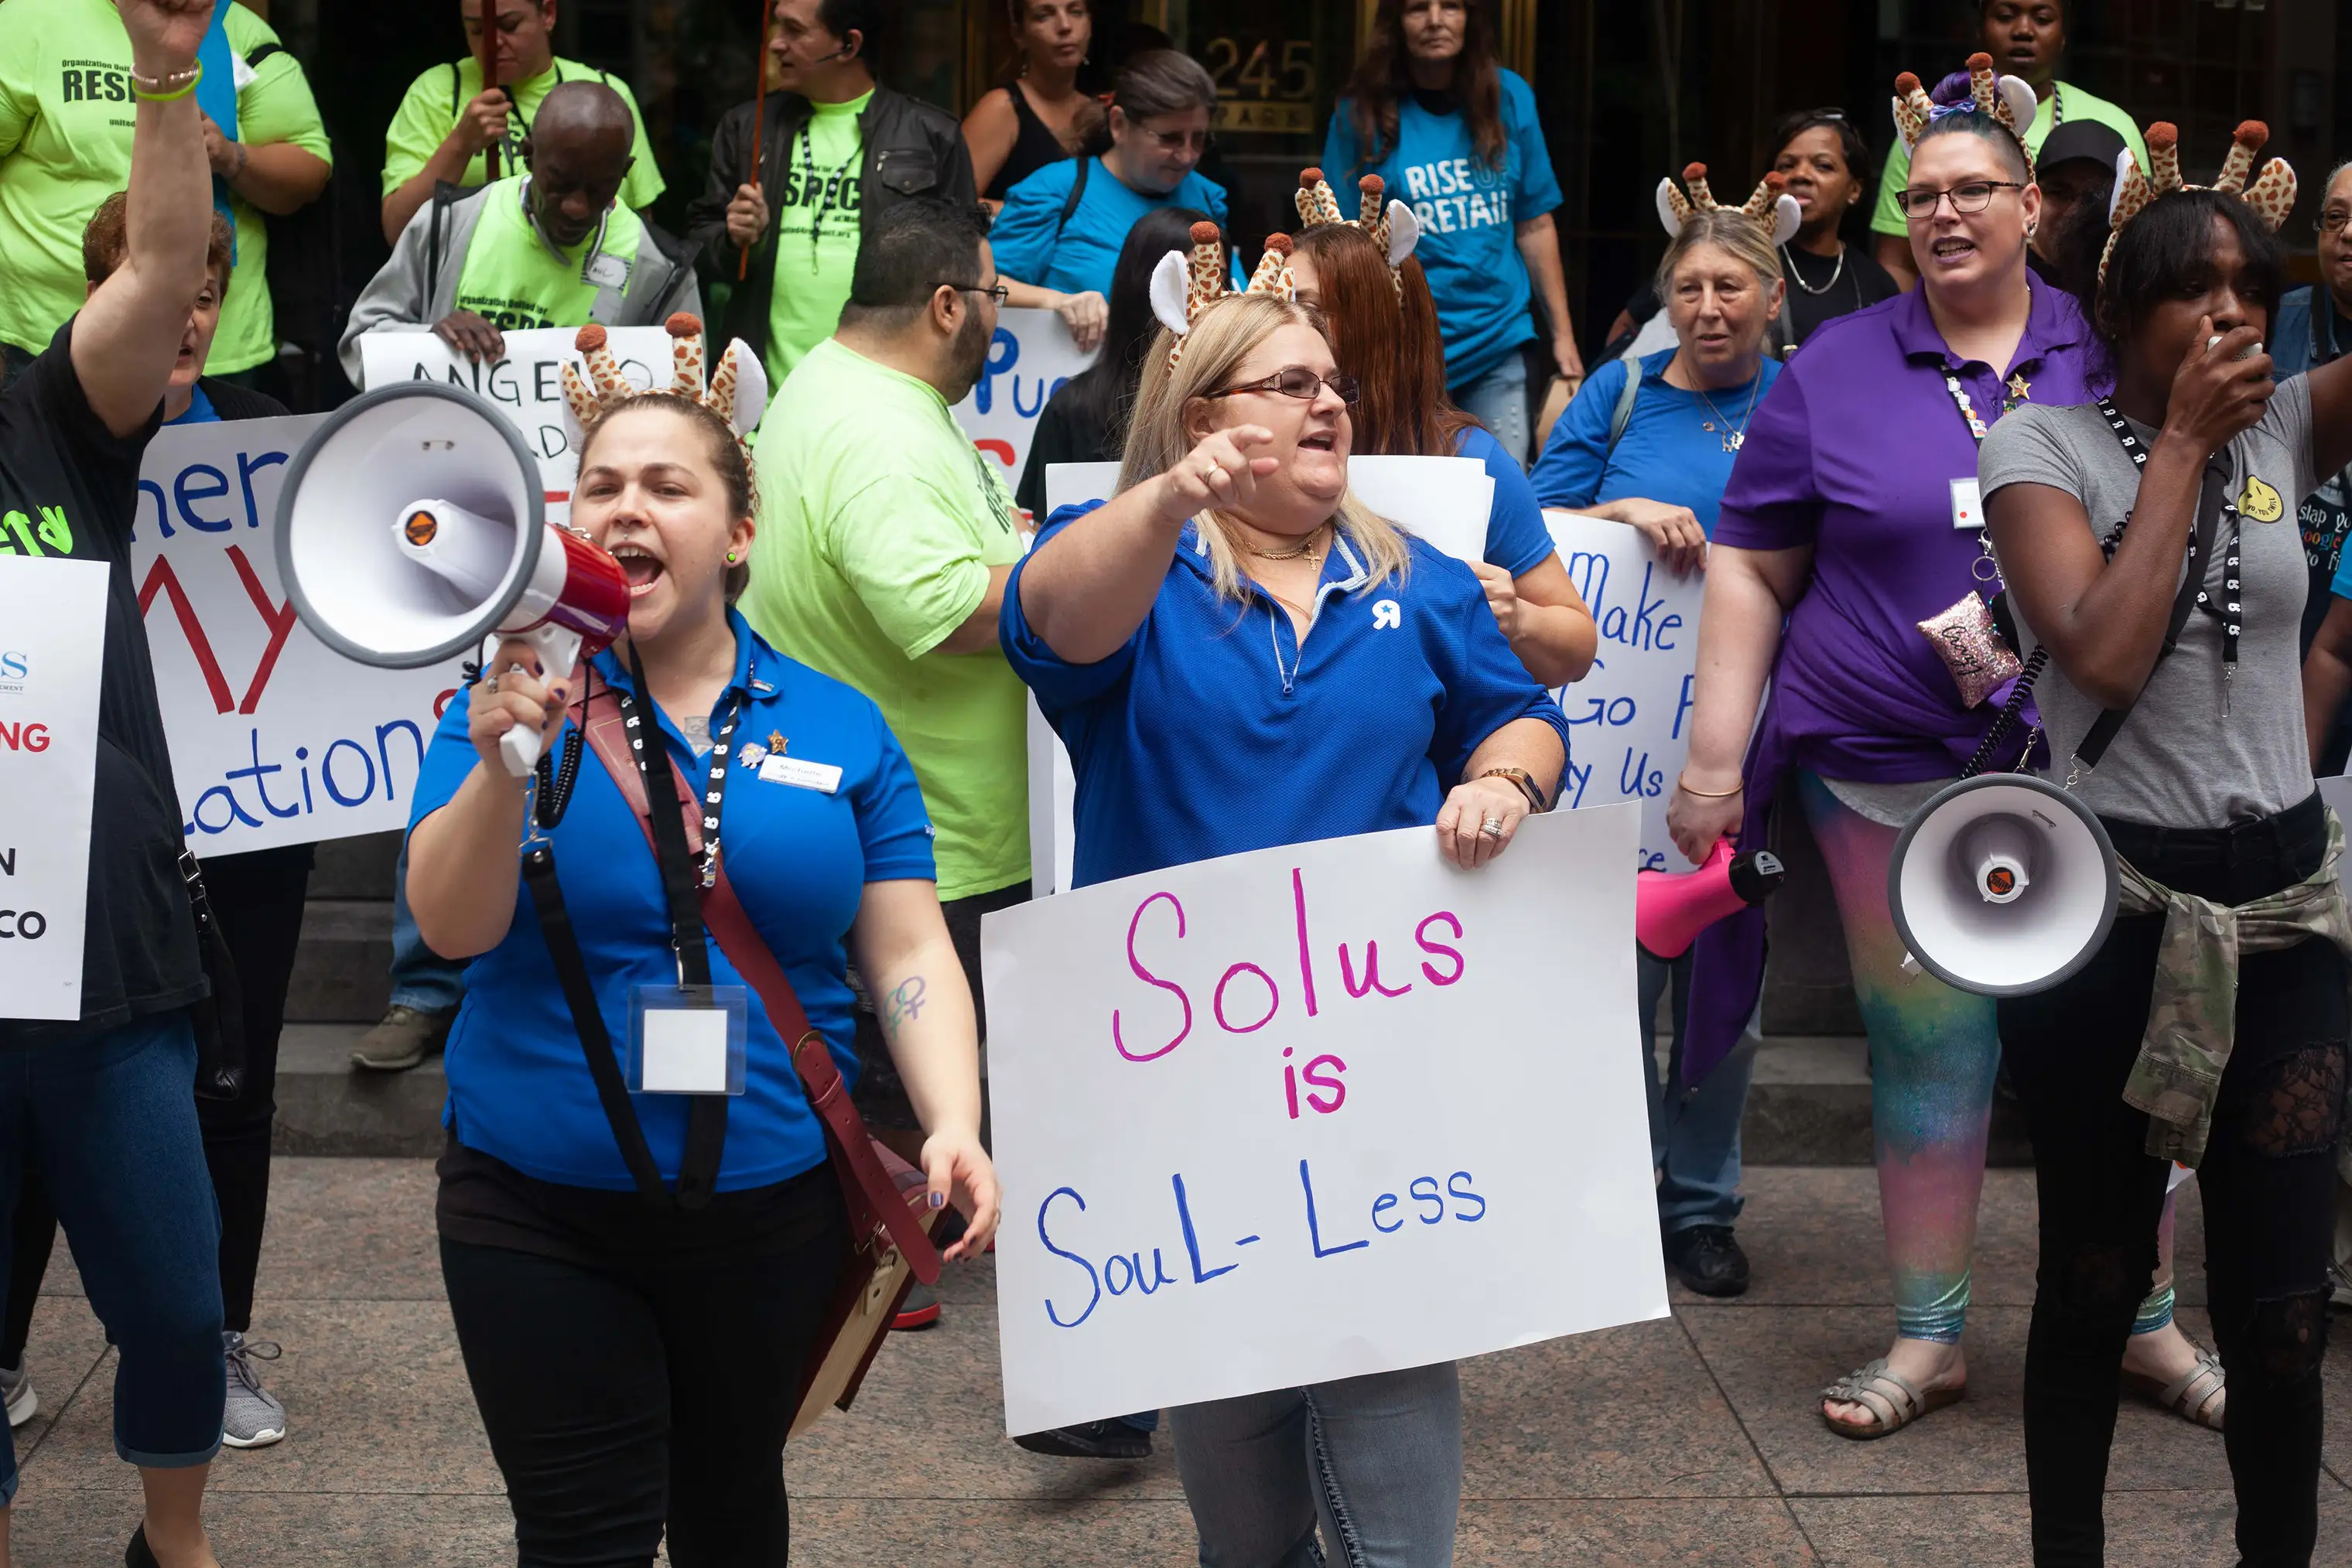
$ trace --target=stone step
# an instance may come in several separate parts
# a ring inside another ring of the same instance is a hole
[[[280,1046],[275,1149],[289,1155],[428,1156],[439,1152],[446,1082],[437,1058],[408,1073],[385,1074],[352,1069],[349,1054],[369,1023],[289,1024]],[[1874,1152],[1866,1046],[1860,1037],[1767,1037],[1759,1056],[1743,1125],[1742,1155],[1748,1164],[1780,1166],[1868,1165]],[[2015,1104],[1996,1101],[1989,1162],[1999,1166],[2031,1164]]]
[[[306,904],[301,935],[288,993],[286,1018],[303,1023],[373,1023],[382,1016],[389,1001],[393,919],[390,901],[313,896]]]

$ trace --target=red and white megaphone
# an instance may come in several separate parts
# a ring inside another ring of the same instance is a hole
[[[1684,874],[1643,870],[1637,877],[1636,933],[1638,945],[1652,956],[1664,961],[1681,956],[1706,926],[1743,908],[1759,904],[1779,888],[1786,873],[1782,862],[1768,850],[1735,855],[1731,841],[1725,837],[1698,868]]]
[[[628,578],[612,556],[582,535],[547,522],[537,460],[504,415],[469,392],[428,382],[412,382],[373,391],[343,407],[311,436],[293,459],[279,500],[276,542],[280,576],[299,619],[330,648],[362,664],[396,668],[424,667],[509,637],[530,642],[550,672],[569,672],[583,654],[600,652],[627,629]],[[539,735],[519,727],[506,734],[499,750],[509,773],[530,773],[541,749]]]

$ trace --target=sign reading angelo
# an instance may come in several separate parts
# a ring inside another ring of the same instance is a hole
[[[1666,1313],[1643,1089],[1633,1052],[1633,853],[1639,813],[1622,807],[1530,819],[1505,856],[1475,873],[1445,865],[1429,827],[1253,852],[1076,890],[986,917],[982,947],[991,1017],[991,1082],[1006,1216],[998,1244],[1000,1333],[1009,1431],[1020,1433],[1125,1413],[1454,1359]]]

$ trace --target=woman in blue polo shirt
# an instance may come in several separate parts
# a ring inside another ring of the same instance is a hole
[[[980,1097],[973,1005],[937,902],[928,821],[911,767],[869,699],[770,650],[733,610],[756,517],[749,465],[728,421],[693,397],[652,392],[600,415],[583,443],[572,519],[620,558],[632,582],[629,638],[576,670],[536,674],[528,643],[503,644],[488,678],[450,704],[419,777],[410,842],[410,905],[434,951],[473,958],[446,1052],[449,1093],[437,1211],[445,1283],[478,1406],[509,1491],[523,1561],[650,1561],[666,1531],[677,1563],[782,1563],[787,1538],[780,1460],[803,1360],[819,1332],[847,1245],[847,1222],[822,1129],[758,991],[750,991],[742,1092],[725,1099],[713,1170],[705,1096],[635,1092],[631,1011],[681,981],[662,871],[613,774],[571,747],[570,699],[611,702],[706,793],[728,880],[845,1079],[856,1073],[849,953],[879,1006],[894,1058],[929,1135],[922,1153],[934,1207],[951,1193],[972,1222],[950,1259],[983,1249],[994,1226],[996,1178],[978,1139]],[[601,1024],[627,1073],[626,1110],[608,1118],[518,860],[526,833],[549,840]],[[623,1155],[624,1114],[633,1115],[666,1188],[707,1181],[707,1202],[646,1201]],[[500,766],[499,739],[519,723],[540,729],[551,759],[534,791]],[[713,985],[747,986],[725,951],[705,940]],[[548,827],[548,798],[569,791],[558,824]]]
[[[1367,172],[1382,176],[1389,193],[1413,207],[1423,235],[1419,255],[1439,309],[1451,397],[1489,428],[1514,459],[1525,464],[1531,446],[1525,345],[1537,337],[1528,308],[1538,297],[1549,323],[1549,356],[1560,375],[1576,382],[1583,376],[1551,213],[1561,202],[1531,89],[1522,78],[1499,65],[1489,0],[1381,0],[1367,49],[1327,129],[1322,166],[1336,180],[1349,183]]]
[[[1249,850],[1433,822],[1447,859],[1472,868],[1503,852],[1521,821],[1550,801],[1567,753],[1565,719],[1510,650],[1472,571],[1370,513],[1346,487],[1354,382],[1343,377],[1309,309],[1255,291],[1199,308],[1173,365],[1167,330],[1150,351],[1116,494],[1108,503],[1057,512],[1007,585],[1001,628],[1005,652],[1068,747],[1076,771],[1075,886]],[[1203,1563],[1307,1560],[1320,1503],[1351,1523],[1351,1563],[1374,1568],[1449,1562],[1461,1479],[1460,1399],[1451,1363],[1188,1406],[1169,1416]],[[1310,1430],[1322,1460],[1310,1484],[1299,1460]]]

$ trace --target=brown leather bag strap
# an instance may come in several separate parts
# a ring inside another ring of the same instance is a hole
[[[924,1283],[936,1283],[942,1265],[936,1249],[880,1160],[823,1036],[811,1026],[788,977],[752,924],[729,882],[722,848],[714,885],[701,892],[702,915],[709,935],[761,1001],[772,1023],[787,1045],[807,1102],[827,1133],[828,1150],[847,1200],[854,1234],[860,1242],[883,1231]],[[590,717],[585,690],[571,710],[592,749],[622,792],[650,845],[652,831],[648,802],[617,706]],[[671,757],[690,852],[698,855],[702,842],[698,797]]]

